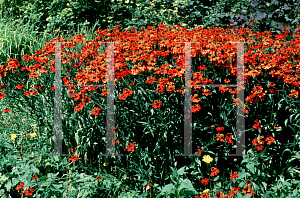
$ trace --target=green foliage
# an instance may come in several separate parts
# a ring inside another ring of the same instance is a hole
[[[29,21],[37,26],[38,31],[48,30],[46,32],[61,31],[70,31],[75,29],[80,23],[90,28],[97,21],[99,25],[97,28],[105,29],[108,28],[112,29],[117,25],[121,25],[122,29],[127,30],[145,28],[148,26],[156,26],[161,23],[170,27],[178,24],[189,29],[201,26],[205,28],[214,26],[219,27],[225,27],[230,22],[234,22],[233,26],[238,26],[252,28],[255,32],[267,30],[277,32],[284,29],[280,26],[284,24],[294,32],[299,22],[299,3],[295,0],[288,1],[270,0],[262,2],[258,1],[246,0],[232,1],[234,0],[216,1],[208,1],[178,0],[174,1],[166,0],[119,0],[111,1],[107,0],[99,1],[83,1],[85,2],[71,0],[53,1],[46,1],[42,0],[36,1],[31,0],[23,1],[13,1],[3,0],[0,3],[3,18],[6,15],[6,20],[11,19],[20,23],[25,23]],[[248,23],[254,19],[254,23]]]
[[[107,0],[99,1],[84,1],[86,2],[78,1],[67,0],[57,1],[47,1],[41,0],[37,1],[31,0],[25,1],[7,1],[1,5],[3,10],[8,11],[7,19],[18,21],[20,24],[29,22],[37,26],[38,31],[45,31],[53,33],[55,31],[65,31],[74,29],[80,24],[87,25],[90,29],[96,21],[99,21],[99,27],[104,28],[108,25],[107,17],[110,11],[106,8],[111,5],[111,1]]]

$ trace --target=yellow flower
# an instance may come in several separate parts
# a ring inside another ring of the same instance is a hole
[[[50,165],[49,161],[48,163],[44,164],[47,166]]]
[[[206,162],[208,164],[212,162],[213,161],[213,157],[212,159],[209,155],[205,155],[205,157],[204,155],[202,161]]]
[[[17,136],[16,134],[12,134],[11,136],[11,140],[15,140]]]
[[[28,135],[31,137],[36,137],[37,135],[35,132]]]
[[[102,166],[107,166],[109,164],[106,162],[102,164],[104,165]]]

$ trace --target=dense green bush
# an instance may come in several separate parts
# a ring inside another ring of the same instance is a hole
[[[16,1],[1,0],[0,5],[3,17],[10,18],[21,23],[30,22],[37,25],[37,29],[41,31],[47,30],[48,32],[73,30],[79,23],[91,28],[96,21],[99,23],[98,29],[104,29],[108,28],[112,29],[117,25],[121,25],[121,29],[127,30],[143,28],[162,23],[170,27],[178,24],[189,29],[203,25],[205,28],[214,26],[219,27],[223,27],[234,21],[232,26],[244,28],[251,28],[256,31],[262,31],[267,30],[279,33],[283,30],[282,25],[284,24],[294,32],[299,22],[299,4],[297,0],[291,0],[287,1],[279,0],[254,1],[250,0],[241,0],[235,1],[231,0],[219,1],[208,1],[178,0],[174,1],[168,0],[118,0],[110,1],[106,0],[100,1],[90,1],[66,0],[58,1],[40,0],[36,1],[30,0],[24,1],[14,0]],[[255,23],[250,23],[253,19]]]
[[[36,25],[38,30],[41,31],[54,32],[52,31],[59,30],[64,32],[67,30],[72,30],[80,24],[83,24],[90,28],[93,27],[92,26],[97,20],[99,24],[99,28],[105,29],[110,22],[110,18],[117,20],[121,20],[123,19],[117,16],[122,16],[130,18],[128,15],[129,11],[128,12],[124,6],[118,7],[118,13],[116,17],[111,17],[113,11],[109,8],[114,8],[114,3],[108,0],[98,1],[83,1],[65,0],[57,1],[41,0],[35,1],[31,0],[23,1],[10,1],[4,0],[1,4],[2,17],[6,18],[6,20],[12,20],[17,21],[21,24],[30,21],[31,23]]]
[[[122,29],[126,30],[130,30],[133,28],[145,28],[150,25],[151,26],[162,23],[170,27],[178,24],[189,29],[201,26],[208,28],[213,26],[222,27],[229,25],[230,22],[234,22],[231,27],[251,28],[256,32],[268,30],[277,34],[283,30],[282,25],[286,25],[287,28],[294,32],[299,23],[299,3],[295,0],[287,1],[273,1],[269,0],[262,2],[258,1],[246,0],[232,1],[234,0],[218,1],[206,1],[178,0],[174,1],[166,0],[157,0],[153,1],[149,0],[136,0],[136,7],[131,4],[117,4],[113,6],[114,13],[118,13],[117,11],[126,7],[131,13],[131,19],[124,16],[124,20],[113,20],[114,18],[110,16],[111,22],[108,27],[112,29],[117,25],[121,25]]]

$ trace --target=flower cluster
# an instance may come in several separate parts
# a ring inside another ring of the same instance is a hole
[[[263,144],[265,143],[265,140],[269,145],[273,143],[275,140],[272,136],[268,135],[267,136],[264,140],[264,136],[263,135],[259,137],[254,139],[252,142],[252,145],[257,147],[257,150],[261,150],[265,147],[264,146]]]
[[[23,186],[24,188],[24,183],[21,183],[17,184],[17,185],[15,189],[19,194],[23,194],[24,193],[24,189]],[[25,190],[25,196],[29,196],[28,197],[33,195],[34,191],[34,189],[30,187],[30,188]]]
[[[223,133],[219,133],[215,135],[217,135],[217,141],[224,142],[225,142],[225,138],[227,142],[228,143],[233,144],[233,140],[232,142],[233,137],[232,137],[231,133],[227,133],[225,137],[224,138],[224,134]]]
[[[261,130],[262,129],[259,123],[258,119],[255,120],[255,125],[253,125],[254,130],[255,129],[257,129]]]
[[[118,96],[119,99],[121,100],[125,100],[125,99],[133,94],[133,91],[128,89],[127,87],[124,91],[123,89],[123,92],[119,95]]]
[[[252,197],[252,193],[253,194],[256,192],[252,189],[250,189],[250,187],[252,183],[250,180],[247,180],[247,185],[244,185],[243,189],[242,190],[245,194],[246,195],[250,194]]]

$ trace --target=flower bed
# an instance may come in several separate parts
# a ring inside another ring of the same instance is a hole
[[[166,195],[173,197],[195,197],[224,196],[231,197],[271,195],[276,196],[299,193],[299,178],[295,160],[299,154],[299,92],[299,34],[293,34],[294,40],[285,41],[288,29],[274,39],[268,32],[253,34],[248,28],[232,32],[216,28],[208,29],[199,28],[189,31],[179,26],[167,28],[162,24],[156,29],[150,27],[137,33],[135,29],[130,32],[120,32],[118,26],[112,30],[96,30],[99,37],[92,41],[84,41],[84,35],[76,35],[68,42],[60,37],[51,41],[33,55],[24,55],[21,63],[15,59],[8,60],[6,66],[0,65],[1,88],[0,97],[23,105],[23,111],[37,117],[37,130],[35,134],[7,134],[1,138],[7,144],[3,148],[7,153],[3,160],[8,168],[4,177],[0,193],[6,194],[13,193],[36,197],[53,195],[60,196],[85,196],[92,195],[115,197],[137,196],[152,197]],[[46,157],[45,154],[53,154],[53,145],[49,141],[54,129],[53,113],[55,90],[53,84],[55,76],[55,42],[61,42],[61,61],[62,69],[61,80],[66,87],[62,87],[62,99],[63,153],[71,153],[68,157]],[[69,85],[107,85],[108,79],[107,49],[101,48],[101,42],[114,42],[115,107],[115,138],[112,143],[117,153],[124,156],[96,157],[106,153],[107,139],[107,88],[94,86],[86,87]],[[185,44],[179,42],[200,42],[191,44],[192,85],[207,84],[238,84],[237,88],[222,86],[218,88],[197,86],[191,86],[192,114],[192,153],[199,156],[175,156],[184,153],[184,98],[186,89],[185,80]],[[236,152],[237,131],[236,106],[242,106],[242,100],[236,96],[240,91],[244,91],[245,151],[251,156],[228,156]],[[229,42],[245,42],[250,42],[245,44],[244,61],[244,89],[237,82],[237,45]],[[9,157],[21,156],[20,161],[8,162]],[[279,185],[289,185],[291,190],[280,190]],[[10,113],[15,109],[5,106],[4,113]],[[11,171],[12,167],[17,167],[17,171]],[[105,53],[99,53],[99,47]]]

